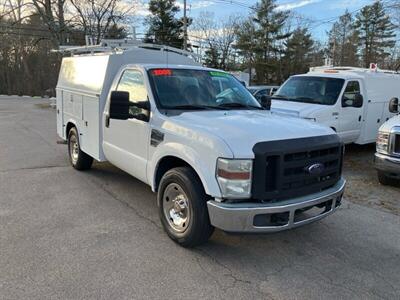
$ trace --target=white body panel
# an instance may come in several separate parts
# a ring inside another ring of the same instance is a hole
[[[333,105],[324,105],[277,100],[272,100],[272,111],[281,114],[286,114],[312,120],[330,127],[335,130],[345,143],[352,143],[363,144],[375,142],[378,130],[381,125],[393,115],[389,112],[388,107],[389,101],[395,97],[400,98],[400,74],[379,72],[371,71],[366,69],[346,68],[329,68],[328,73],[324,73],[325,68],[318,68],[306,74],[296,76],[307,76],[345,79],[343,88],[335,104]],[[359,108],[353,107],[342,107],[341,100],[346,86],[349,81],[359,81],[361,93],[364,99],[363,106]]]

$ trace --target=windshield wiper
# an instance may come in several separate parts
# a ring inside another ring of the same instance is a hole
[[[190,110],[209,110],[220,109],[224,109],[217,106],[199,105],[185,104],[187,105],[179,105],[175,106],[167,107],[167,109]]]
[[[302,101],[304,101],[308,103],[318,103],[320,102],[316,101],[316,99],[309,97],[296,97],[294,98],[293,99],[293,100]]]
[[[273,99],[275,98],[280,99],[284,99],[288,100],[292,99],[285,95],[272,95],[271,98]]]
[[[266,110],[262,107],[251,105],[249,105],[237,102],[232,102],[234,103],[225,103],[218,105],[218,107],[227,108],[253,108],[261,110]]]

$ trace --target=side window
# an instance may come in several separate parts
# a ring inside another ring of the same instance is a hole
[[[117,87],[117,91],[124,91],[129,92],[130,100],[132,102],[136,102],[147,101],[148,97],[146,86],[145,86],[143,74],[139,71],[135,70],[126,70],[122,75]],[[130,107],[130,113],[134,115],[142,113],[142,109],[135,107]]]
[[[360,94],[360,86],[358,81],[349,81],[344,92],[343,99],[343,104],[345,104],[345,106],[353,106],[355,99],[357,94]]]

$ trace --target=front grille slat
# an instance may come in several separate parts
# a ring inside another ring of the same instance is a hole
[[[304,166],[305,163],[309,163],[310,164],[314,162],[324,163],[327,162],[338,159],[338,155],[336,154],[334,155],[332,155],[320,157],[307,158],[303,160],[289,161],[284,161],[285,165],[285,167],[297,167]]]
[[[318,178],[332,174],[336,174],[338,173],[338,169],[337,167],[335,168],[330,168],[326,171],[319,175],[312,175],[304,173],[300,175],[290,175],[284,176],[282,181],[283,183],[287,183],[293,181],[303,180],[307,179]]]
[[[252,194],[253,198],[264,201],[276,201],[318,192],[335,184],[341,178],[341,172],[343,145],[336,135],[328,136],[289,140],[267,142],[256,144],[253,149],[255,155]],[[314,164],[320,164],[324,167],[316,175],[307,169]]]
[[[395,137],[395,141],[394,150],[395,154],[399,154],[400,156],[400,134],[396,134]]]

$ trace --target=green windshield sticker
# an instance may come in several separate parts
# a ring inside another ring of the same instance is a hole
[[[213,76],[219,76],[228,77],[229,75],[229,74],[222,72],[214,71],[210,71],[210,75]]]

